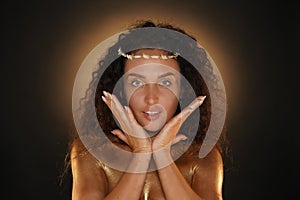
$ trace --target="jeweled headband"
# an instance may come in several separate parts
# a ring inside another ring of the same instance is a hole
[[[176,59],[178,57],[179,53],[175,53],[171,55],[163,55],[165,54],[157,55],[149,55],[144,53],[142,54],[136,54],[138,55],[132,54],[125,54],[120,47],[118,50],[118,55],[122,55],[122,56],[127,58],[131,60],[134,59],[138,59],[142,58],[147,59],[153,58],[151,59],[160,59],[164,60],[171,59]]]

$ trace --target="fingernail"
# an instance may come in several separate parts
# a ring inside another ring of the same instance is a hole
[[[105,97],[103,96],[101,96],[102,100],[106,103],[107,101]]]
[[[128,106],[124,106],[125,109],[128,113]]]
[[[110,132],[114,135],[117,135],[112,131]]]
[[[108,97],[111,101],[112,99],[112,95],[111,94],[107,92]]]
[[[103,91],[103,95],[104,93],[105,97],[108,97],[109,99],[113,99],[112,98],[111,94],[105,91]]]
[[[207,96],[199,96],[201,97],[197,97],[197,100],[202,102],[202,100],[203,102],[206,97]]]
[[[188,139],[185,135],[181,140],[187,140]]]

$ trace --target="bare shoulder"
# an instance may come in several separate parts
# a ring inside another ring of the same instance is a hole
[[[198,167],[202,169],[203,170],[213,171],[215,169],[223,169],[223,162],[221,154],[219,150],[215,147],[203,158],[199,158],[198,154],[197,157],[198,157],[197,160],[196,158]]]
[[[96,160],[97,161],[94,156],[92,156],[88,150],[84,145],[82,142],[79,138],[77,138],[72,142],[71,151],[71,163],[78,163],[78,162],[82,164],[86,163],[91,164],[96,164]],[[83,162],[84,161],[86,162]]]
[[[198,157],[198,151],[194,150],[198,148],[191,147],[187,153],[185,153],[181,159],[180,163],[184,163],[189,168],[192,173],[191,182],[191,186],[196,193],[200,196],[206,199],[218,199],[218,200],[222,199],[222,193],[223,175],[224,177],[223,170],[223,162],[222,157],[220,152],[217,148],[213,148],[210,153],[203,158]]]
[[[204,170],[205,169],[209,169],[213,167],[223,167],[223,162],[221,154],[219,150],[215,147],[203,158],[200,158],[198,153],[200,148],[201,147],[193,145],[195,146],[188,147],[190,148],[180,157],[178,162],[181,163],[187,163],[190,165],[194,165],[194,167],[199,167]]]
[[[108,189],[105,173],[99,164],[97,160],[85,147],[79,139],[75,139],[73,142],[71,152],[71,167],[73,179],[72,194],[73,199],[81,199],[88,198],[92,197],[103,198],[106,193],[107,195]]]

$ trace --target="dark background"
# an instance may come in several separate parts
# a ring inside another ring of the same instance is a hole
[[[298,81],[297,74],[299,51],[295,48],[299,43],[299,21],[298,6],[264,1],[250,1],[246,2],[232,1],[219,2],[215,1],[119,1],[111,0],[104,3],[100,1],[70,1],[12,1],[8,3],[1,3],[1,80],[2,84],[1,113],[1,176],[2,188],[1,195],[7,199],[70,199],[71,189],[71,180],[68,173],[61,186],[59,182],[64,165],[64,158],[67,151],[73,121],[71,105],[72,87],[78,68],[88,52],[104,39],[123,30],[120,26],[135,19],[151,17],[162,17],[188,27],[196,26],[199,32],[204,31],[203,37],[197,40],[206,44],[213,58],[217,58],[217,63],[223,76],[228,98],[228,109],[227,132],[231,142],[232,160],[225,158],[224,200],[255,199],[291,199],[299,187],[296,163],[300,159],[296,152],[297,145],[296,114],[297,104],[294,104],[299,89],[295,89]]]

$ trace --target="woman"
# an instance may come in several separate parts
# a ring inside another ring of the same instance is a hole
[[[81,133],[75,136],[71,148],[71,166],[73,178],[72,199],[164,199],[222,199],[223,167],[222,154],[222,141],[224,137],[224,130],[220,138],[209,153],[203,158],[199,158],[198,154],[207,132],[211,118],[211,93],[198,71],[185,59],[177,53],[160,48],[160,44],[165,41],[164,36],[159,35],[160,38],[153,43],[153,38],[157,38],[156,31],[140,40],[139,34],[135,34],[134,30],[147,27],[157,27],[179,32],[196,41],[193,37],[187,35],[183,30],[162,24],[157,25],[150,21],[138,23],[128,34],[120,35],[118,41],[109,50],[105,58],[99,63],[100,69],[93,74],[94,79],[90,85],[91,89],[81,103],[84,115],[79,121],[82,126],[89,123],[90,118],[85,116],[96,114],[98,123],[103,131],[104,135],[100,137],[95,126],[86,126]],[[178,43],[178,49],[183,48],[188,51],[188,55],[204,68],[210,65],[208,57],[204,49],[190,43],[182,44],[180,38],[174,36],[172,44]],[[143,47],[129,51],[125,50],[128,45],[142,44],[151,42],[152,48]],[[114,148],[119,148],[131,155],[124,161],[122,154],[115,153]],[[117,52],[119,56],[116,60],[109,57]],[[95,104],[90,103],[93,98],[93,91],[95,91]],[[214,81],[216,77],[212,75],[210,80]],[[102,157],[103,152],[111,152]],[[214,92],[218,94],[218,86]],[[96,81],[98,86],[93,89]],[[108,68],[102,67],[107,64]],[[105,138],[109,138],[108,142]]]

